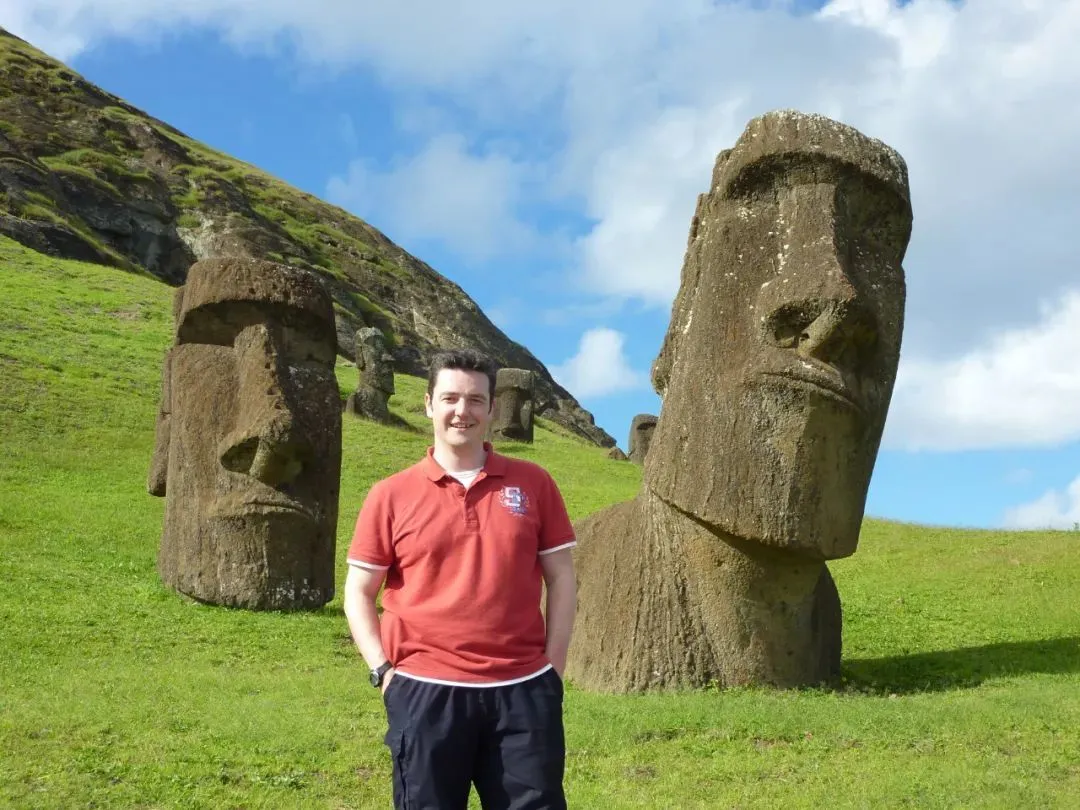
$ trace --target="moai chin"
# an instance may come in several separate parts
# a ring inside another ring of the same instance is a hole
[[[649,449],[658,419],[655,415],[648,414],[639,414],[633,418],[629,434],[628,442],[629,452],[628,456],[630,460],[639,465],[643,465]]]
[[[356,363],[359,373],[359,382],[356,391],[348,397],[344,411],[386,423],[390,418],[388,403],[389,399],[395,392],[393,365],[393,358],[387,349],[386,340],[381,330],[373,327],[365,327],[356,332]]]
[[[334,373],[336,337],[331,300],[318,278],[310,273],[270,262],[243,258],[217,258],[196,262],[174,299],[175,339],[165,358],[155,449],[148,482],[149,493],[167,498],[158,569],[166,585],[201,602],[260,610],[317,609],[334,596],[335,545],[341,453],[340,397]]]
[[[735,145],[717,158],[710,190],[699,198],[669,329],[653,370],[654,387],[665,399],[645,464],[642,492],[635,500],[598,513],[578,525],[579,607],[568,672],[577,684],[603,692],[758,683],[789,687],[833,680],[840,670],[841,603],[825,562],[855,552],[868,486],[895,380],[901,340],[905,291],[902,263],[912,225],[906,166],[895,150],[844,125],[816,115],[776,111],[751,121]]]
[[[532,443],[534,434],[533,425],[534,374],[530,370],[511,368],[502,368],[497,371],[492,421],[489,430],[489,435],[492,440],[511,440]]]

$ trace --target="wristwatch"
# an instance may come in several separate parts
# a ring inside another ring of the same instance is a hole
[[[370,671],[369,676],[369,680],[372,686],[376,688],[381,687],[386,673],[394,667],[391,662],[387,661],[375,669]]]

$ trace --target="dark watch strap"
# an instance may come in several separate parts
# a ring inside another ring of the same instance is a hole
[[[387,661],[374,670],[371,671],[370,676],[371,685],[377,688],[381,686],[386,674],[393,666],[391,662]]]

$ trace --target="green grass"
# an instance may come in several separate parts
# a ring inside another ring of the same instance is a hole
[[[311,614],[260,614],[195,605],[161,587],[154,568],[164,502],[145,493],[162,354],[170,340],[170,289],[152,280],[93,265],[50,260],[0,237],[0,454],[0,806],[19,808],[365,808],[389,806],[389,757],[380,739],[386,725],[381,706],[349,641],[339,600]],[[868,520],[857,555],[832,566],[845,606],[845,685],[836,691],[743,689],[618,698],[567,690],[567,789],[575,808],[1075,807],[1080,782],[1080,533],[960,532]],[[420,380],[399,376],[391,406],[400,426],[386,427],[346,417],[338,554],[342,561],[357,509],[371,482],[416,460],[429,441]],[[641,471],[540,422],[535,445],[505,445],[503,451],[542,462],[554,473],[576,518],[637,492]],[[337,371],[343,394],[355,387],[357,370],[342,362]]]

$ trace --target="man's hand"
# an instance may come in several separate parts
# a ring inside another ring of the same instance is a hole
[[[565,548],[540,557],[543,576],[547,590],[545,619],[546,623],[546,654],[557,674],[562,677],[565,670],[576,610],[576,580],[571,549]]]
[[[392,668],[385,673],[381,686],[381,694],[384,695],[387,690],[390,683],[396,673],[396,669]]]

